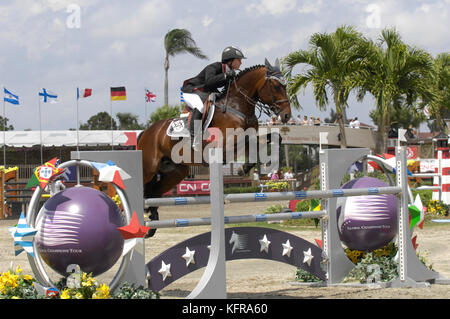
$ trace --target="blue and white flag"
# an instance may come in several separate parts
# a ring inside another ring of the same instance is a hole
[[[181,103],[185,102],[183,95],[183,92],[181,87],[180,89],[180,102],[183,102]]]
[[[59,102],[58,97],[56,94],[44,88],[42,90],[44,91],[38,93],[41,98],[41,102],[48,103],[57,103]]]
[[[19,105],[19,97],[11,92],[5,88],[4,89],[4,101],[15,105]]]
[[[36,232],[37,234],[37,229],[31,227],[27,224],[26,219],[23,212],[22,212],[19,219],[17,226],[11,227],[8,229],[11,235],[14,239],[15,256],[19,255],[24,250],[34,258],[33,242]]]

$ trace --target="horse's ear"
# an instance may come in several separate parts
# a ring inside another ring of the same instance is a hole
[[[267,69],[268,70],[272,70],[273,68],[269,61],[268,62],[267,58],[265,58],[265,65]]]
[[[276,69],[281,69],[280,64],[280,62],[278,58],[275,60],[275,65],[274,65]]]

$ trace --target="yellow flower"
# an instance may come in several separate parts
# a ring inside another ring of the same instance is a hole
[[[22,272],[22,268],[21,270],[20,265],[17,265],[16,269],[16,273],[18,273],[18,274]]]
[[[99,285],[101,286],[97,288],[95,293],[94,293],[92,298],[95,299],[106,299],[110,298],[109,291],[109,286],[105,285],[107,284],[105,284]]]
[[[74,299],[83,299],[83,295],[79,292],[77,293],[76,293],[74,297],[76,298]]]
[[[61,298],[62,299],[71,299],[70,292],[69,294],[69,289],[65,289],[62,291]]]
[[[25,279],[23,280],[29,281],[33,280],[33,277],[29,275],[25,275],[23,278]]]

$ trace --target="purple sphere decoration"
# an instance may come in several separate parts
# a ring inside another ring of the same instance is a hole
[[[37,224],[36,246],[42,259],[54,270],[61,275],[67,275],[67,266],[73,264],[79,265],[82,271],[88,273],[92,272],[93,276],[99,275],[112,267],[120,257],[123,249],[124,240],[117,228],[125,225],[121,211],[111,198],[102,192],[89,187],[77,186],[62,191],[49,198],[39,212]]]
[[[338,198],[337,205],[338,230],[341,241],[349,248],[353,250],[370,251],[383,247],[393,240],[397,233],[397,199],[395,195],[373,195]],[[352,189],[378,187],[385,187],[389,185],[378,179],[369,177],[363,177],[349,181],[340,188],[345,189]]]

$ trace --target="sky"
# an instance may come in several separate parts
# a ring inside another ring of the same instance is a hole
[[[169,81],[169,105],[179,104],[179,89],[185,79],[195,76],[208,64],[219,60],[223,49],[230,44],[239,47],[245,55],[241,69],[263,63],[265,58],[272,62],[294,51],[307,49],[310,36],[317,32],[331,33],[344,24],[354,26],[367,37],[376,40],[384,27],[395,27],[407,44],[423,49],[435,56],[439,53],[450,51],[450,0],[402,0],[398,1],[354,0],[238,0],[216,1],[134,0],[121,1],[117,0],[0,0],[0,83],[21,99],[18,107],[6,103],[5,114],[16,130],[39,130],[39,101],[38,92],[45,88],[58,94],[60,102],[56,104],[41,104],[42,130],[64,130],[76,127],[77,117],[76,88],[92,88],[92,96],[79,101],[78,114],[80,123],[85,123],[91,116],[103,111],[110,113],[110,86],[126,86],[127,101],[112,101],[112,112],[130,112],[138,116],[139,123],[145,123],[144,118],[164,104],[164,35],[174,28],[187,29],[208,59],[202,60],[188,54],[181,54],[170,58]],[[326,111],[318,111],[310,86],[297,96],[304,109],[292,111],[294,116],[301,115],[327,117],[334,106],[331,99]],[[368,113],[373,109],[373,99],[368,94],[363,102],[357,102],[353,95],[349,100],[348,118],[358,117],[361,122],[373,125]],[[156,102],[145,104],[144,87],[157,94]],[[302,71],[300,67],[293,73]]]

